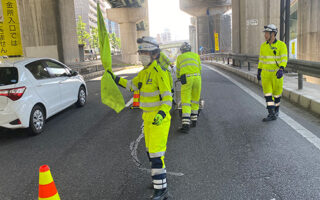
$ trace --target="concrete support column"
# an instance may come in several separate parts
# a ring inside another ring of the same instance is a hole
[[[75,11],[74,6],[74,0],[59,0],[59,14],[57,22],[59,23],[58,28],[58,44],[59,54],[59,59],[63,61],[65,63],[69,63],[78,62],[79,60],[79,54],[78,39],[76,29]]]
[[[240,25],[240,0],[232,0],[232,51],[235,53],[240,53],[241,51],[241,45],[240,40],[241,36]]]
[[[116,22],[121,25],[120,26],[120,36],[121,42],[122,58],[123,62],[130,64],[137,64],[138,62],[137,47],[136,38],[137,40],[136,22],[137,22],[143,19],[146,15],[146,9],[144,8],[113,8],[107,10],[108,19],[109,19]]]
[[[190,44],[192,48],[192,52],[198,53],[199,47],[198,48],[197,35],[197,28],[196,30],[197,25],[197,21],[196,17],[192,17],[191,20],[191,25],[189,27],[189,38]]]
[[[199,48],[201,46],[203,47],[205,51],[209,51],[212,47],[211,42],[209,37],[210,37],[209,21],[209,17],[207,16],[201,16],[197,17],[197,39]]]
[[[136,24],[134,23],[121,23],[120,26],[120,31],[121,35],[120,39],[121,39],[122,58],[125,63],[132,64],[136,64],[138,60],[137,50],[137,41],[136,43],[137,37]]]
[[[146,9],[146,15],[143,20],[144,24],[144,26],[145,30],[138,31],[137,34],[137,38],[141,38],[143,36],[150,36],[149,24],[149,20],[148,5],[148,0],[145,0],[143,4],[142,3],[142,7]]]
[[[189,38],[190,44],[192,48],[192,52],[198,53],[197,43],[196,36],[196,27],[191,25],[189,27]]]
[[[319,42],[320,38],[320,15],[319,11],[320,7],[320,2],[317,0],[299,0],[298,3],[297,16],[298,20],[297,25],[297,58],[302,60],[315,61],[320,61],[320,46]],[[320,79],[318,78],[308,76],[304,76],[308,82],[317,83],[315,84],[320,84]]]
[[[233,18],[232,25],[233,25],[232,29],[233,49],[235,53],[250,54],[259,54],[259,51],[261,43],[264,42],[263,26],[271,23],[279,27],[280,23],[280,0],[262,0],[258,1],[254,0],[232,0],[232,10],[233,8],[232,17]]]
[[[297,48],[298,52],[298,59],[313,61],[320,61],[320,47],[319,43],[320,37],[320,11],[319,13],[320,6],[320,2],[317,0],[299,0],[298,3],[297,15],[298,21],[297,25],[298,29],[297,37],[298,43]]]

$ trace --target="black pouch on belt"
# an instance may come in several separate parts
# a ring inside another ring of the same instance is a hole
[[[180,80],[181,78],[181,84],[183,85],[187,83],[187,81],[186,74],[182,75],[181,74]]]

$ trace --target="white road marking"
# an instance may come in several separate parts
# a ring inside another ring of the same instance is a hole
[[[139,144],[141,140],[144,136],[144,132],[143,127],[144,129],[144,125],[142,122],[141,129],[141,133],[136,140],[130,143],[131,157],[132,155],[133,160],[138,168],[142,171],[147,171],[145,172],[151,173],[151,169],[146,169],[148,168],[141,167],[142,165],[138,158],[137,151]],[[168,176],[169,175],[176,176],[184,176],[184,174],[180,172],[171,172],[167,171]]]
[[[310,131],[308,130],[303,126],[299,123],[283,112],[281,112],[279,116],[279,118],[280,118],[297,132],[303,137],[320,150],[320,139]],[[207,67],[209,69],[218,73],[226,78],[232,82],[236,85],[255,99],[261,104],[265,106],[265,100],[261,97],[256,94],[248,88],[246,87],[242,84],[232,78],[221,72],[213,68],[203,64],[203,66]]]
[[[103,79],[102,78],[102,76],[92,79],[88,80],[90,81],[94,81]],[[128,76],[121,76],[119,77],[125,78]]]
[[[131,98],[126,104],[125,106],[128,107],[133,103],[133,98]]]

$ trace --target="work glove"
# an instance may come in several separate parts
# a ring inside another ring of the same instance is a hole
[[[162,124],[162,122],[166,115],[163,111],[159,111],[156,115],[154,119],[154,122],[151,124],[156,125],[158,126]]]
[[[258,69],[257,76],[258,81],[262,80],[261,79],[261,73],[262,69]]]
[[[284,67],[281,66],[279,70],[277,71],[276,75],[278,79],[282,78],[283,77],[283,73]]]
[[[116,77],[112,71],[108,70],[107,71],[111,76],[114,81]]]

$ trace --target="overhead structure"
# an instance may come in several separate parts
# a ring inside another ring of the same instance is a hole
[[[120,26],[120,33],[122,56],[122,61],[129,64],[138,64],[137,46],[136,41],[138,37],[145,36],[149,36],[149,31],[148,8],[148,0],[108,0],[108,1],[112,8],[107,10],[107,17],[111,20],[117,22]]]
[[[231,51],[231,19],[230,15],[224,15],[231,7],[231,0],[180,0],[180,9],[185,12],[193,16],[190,28],[190,42],[192,46],[196,52],[204,50],[207,52]]]

